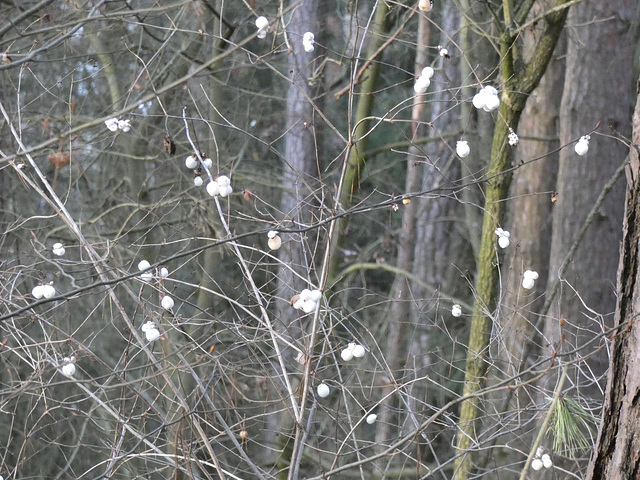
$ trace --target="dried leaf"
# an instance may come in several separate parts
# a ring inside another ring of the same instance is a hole
[[[171,155],[174,155],[176,151],[176,146],[171,137],[168,134],[164,136],[163,143],[165,151]]]

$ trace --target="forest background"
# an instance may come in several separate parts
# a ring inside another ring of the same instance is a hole
[[[640,452],[633,441],[635,423],[615,420],[621,410],[637,417],[631,378],[640,378],[633,320],[637,314],[635,210],[639,203],[637,151],[640,111],[633,118],[638,74],[638,3],[632,0],[419,0],[172,0],[14,1],[0,1],[0,426],[0,474],[5,478],[286,479],[615,478],[601,474],[609,467],[628,479],[640,470]]]

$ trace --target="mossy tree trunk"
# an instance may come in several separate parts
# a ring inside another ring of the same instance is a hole
[[[508,143],[509,127],[515,131],[529,95],[539,83],[550,60],[566,19],[568,8],[563,8],[568,0],[556,0],[550,8],[551,12],[540,21],[542,27],[532,58],[525,64],[516,40],[522,27],[515,27],[524,23],[533,2],[522,2],[515,7],[509,0],[503,2],[504,23],[500,41],[501,59],[499,84],[503,85],[500,105],[493,137],[490,163],[486,179],[485,205],[481,244],[477,262],[476,290],[469,338],[463,395],[471,397],[461,403],[457,448],[460,454],[455,463],[455,480],[469,479],[474,470],[471,450],[475,437],[475,425],[479,412],[479,398],[474,395],[482,388],[487,370],[486,353],[489,345],[492,317],[496,311],[499,294],[499,267],[502,259],[495,249],[496,241],[495,229],[501,225],[506,209],[506,203],[512,176],[511,169],[511,148]]]

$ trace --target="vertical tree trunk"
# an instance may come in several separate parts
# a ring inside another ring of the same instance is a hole
[[[633,118],[633,134],[630,155],[631,164],[629,171],[632,176],[629,180],[626,208],[624,219],[623,236],[617,283],[618,299],[615,315],[615,325],[619,328],[613,344],[602,420],[594,453],[591,459],[586,478],[588,480],[625,480],[640,477],[640,444],[636,438],[640,429],[640,405],[637,400],[640,394],[640,329],[637,324],[637,318],[640,311],[640,271],[638,263],[640,256],[640,164],[638,152],[640,141],[640,78],[638,84],[638,97]]]
[[[411,290],[411,281],[403,275],[396,275],[390,294],[391,302],[389,314],[388,334],[385,351],[392,385],[388,388],[395,388],[402,380],[405,356],[400,352],[406,352],[407,341],[404,333],[410,320],[410,300],[414,294]],[[416,222],[419,205],[418,198],[403,206],[396,267],[405,272],[412,272],[416,237]],[[419,147],[411,145],[407,156],[404,191],[409,193],[419,191],[422,182],[423,156]],[[425,13],[419,13],[416,57],[415,62],[415,75],[420,76],[422,70],[427,64],[426,47],[429,43],[430,26]],[[376,431],[376,443],[383,446],[394,433],[395,422],[389,417],[391,405],[396,396],[388,396],[381,405],[380,411],[386,421],[380,423]],[[415,95],[413,102],[410,138],[415,139],[418,135],[427,105],[425,95]]]
[[[516,130],[528,96],[538,85],[552,55],[563,27],[568,12],[563,6],[566,0],[558,0],[553,4],[558,10],[546,16],[530,61],[524,65],[521,61],[519,47],[511,31],[516,20],[509,8],[511,2],[504,2],[505,30],[501,37],[501,63],[500,78],[504,85],[493,140],[486,192],[485,207],[481,244],[477,264],[476,295],[469,337],[463,394],[468,398],[461,403],[457,447],[460,453],[468,451],[476,440],[476,422],[479,412],[479,399],[476,395],[483,384],[487,370],[486,355],[490,337],[492,317],[495,313],[500,293],[499,284],[501,257],[496,252],[495,229],[502,224],[505,212],[505,199],[508,194],[511,180],[511,152],[508,141],[509,128]],[[454,480],[465,480],[471,476],[475,468],[472,455],[466,454],[456,458]],[[529,11],[522,11],[525,18]]]
[[[630,133],[627,126],[632,102],[629,86],[632,82],[629,60],[635,51],[635,29],[631,21],[638,2],[631,0],[617,2],[583,2],[571,10],[570,22],[579,26],[569,38],[565,81],[560,118],[560,142],[569,146],[561,151],[557,183],[558,199],[554,207],[547,302],[557,293],[549,311],[544,331],[549,343],[549,352],[574,349],[602,331],[602,323],[612,324],[611,314],[615,308],[615,274],[619,256],[618,247],[621,235],[619,229],[623,214],[623,182],[619,182],[600,207],[597,220],[591,224],[570,263],[566,264],[566,256],[602,188],[627,155],[624,144],[608,136],[592,135],[588,154],[583,157],[576,155],[572,143],[600,124],[599,131],[607,135],[619,131],[626,136]],[[593,376],[576,378],[578,386],[587,388],[590,393],[599,395],[600,387],[595,384],[607,368],[606,350],[588,360]],[[557,278],[563,279],[558,292],[549,291]],[[594,18],[608,20],[593,22]]]
[[[311,86],[309,80],[313,75],[314,58],[318,57],[318,46],[314,52],[305,52],[302,41],[305,32],[310,31],[315,35],[316,41],[321,43],[321,32],[318,28],[318,13],[322,4],[321,0],[293,0],[289,3],[293,8],[287,30],[287,34],[291,49],[288,56],[287,70],[290,80],[287,96],[287,133],[285,139],[285,154],[283,170],[281,208],[285,216],[283,220],[306,224],[311,222],[311,208],[319,177],[318,164],[316,128],[314,124],[314,107],[310,100],[319,101],[315,97],[315,88]],[[313,261],[303,234],[282,234],[283,245],[279,252],[281,263],[278,274],[278,284],[277,293],[281,300],[289,300],[295,293],[309,286],[298,277],[295,273],[307,278]],[[286,302],[281,301],[278,305],[283,305],[279,312],[280,327],[286,329],[295,328],[296,311],[288,307]]]

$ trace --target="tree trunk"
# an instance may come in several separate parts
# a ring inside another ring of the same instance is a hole
[[[632,0],[618,2],[584,2],[572,9],[569,22],[580,26],[569,39],[565,80],[560,119],[560,143],[568,146],[561,151],[557,185],[558,199],[554,206],[549,274],[546,303],[550,305],[544,330],[547,352],[573,350],[600,333],[605,325],[613,325],[611,315],[615,308],[615,276],[619,253],[617,247],[621,238],[619,227],[623,214],[623,181],[618,183],[599,208],[597,218],[589,227],[572,259],[567,259],[567,255],[604,185],[625,158],[626,146],[612,137],[592,135],[588,153],[583,158],[575,153],[573,142],[599,125],[605,135],[618,131],[625,135],[630,133],[627,126],[632,102],[629,86],[632,82],[629,60],[635,49],[635,29],[630,22],[638,3]],[[602,379],[608,365],[607,352],[603,350],[589,359],[589,369],[576,369],[578,391],[586,396],[601,395]],[[558,291],[553,290],[556,279],[562,279]],[[607,93],[602,91],[605,77]],[[608,20],[593,22],[594,18]]]
[[[397,388],[398,383],[402,382],[405,356],[399,353],[407,351],[405,333],[407,325],[410,321],[410,302],[414,294],[411,288],[411,282],[405,275],[396,275],[390,294],[391,302],[389,313],[388,334],[386,343],[387,361],[391,382],[388,389]],[[396,267],[405,272],[412,272],[416,237],[416,222],[419,205],[418,198],[402,206],[402,223],[399,237]],[[412,144],[407,155],[405,182],[405,193],[418,192],[421,186],[423,156],[419,147]],[[420,76],[422,70],[427,64],[426,47],[429,43],[430,25],[425,14],[420,12],[418,23],[417,48],[415,62],[415,75]],[[385,445],[392,435],[397,434],[394,430],[397,418],[389,418],[391,411],[390,407],[396,398],[391,394],[381,403],[380,411],[385,421],[380,423],[376,431],[376,443],[380,446]],[[424,115],[426,106],[425,95],[415,95],[413,101],[410,138],[417,138]]]
[[[638,262],[640,255],[640,162],[638,152],[640,141],[640,79],[638,85],[638,97],[633,118],[633,134],[630,155],[631,164],[629,171],[632,176],[629,180],[623,230],[623,239],[617,279],[618,300],[615,315],[615,324],[617,329],[612,348],[603,415],[595,449],[586,476],[586,480],[625,480],[640,477],[640,444],[637,440],[637,435],[640,430],[640,405],[637,400],[640,393],[640,329],[634,324],[640,311],[640,273]]]
[[[475,423],[479,414],[479,398],[475,396],[483,384],[488,366],[485,359],[490,338],[492,317],[496,311],[500,293],[499,284],[501,257],[496,252],[495,230],[503,223],[505,212],[505,202],[511,182],[511,152],[508,142],[509,128],[516,130],[528,96],[538,85],[546,69],[566,20],[567,10],[563,6],[566,0],[558,0],[553,4],[558,10],[547,15],[530,61],[524,65],[519,57],[519,49],[511,30],[517,21],[508,8],[509,2],[505,2],[504,11],[506,30],[501,37],[501,62],[500,79],[504,84],[498,116],[494,132],[488,176],[481,244],[477,264],[476,294],[469,336],[463,395],[469,397],[461,403],[457,448],[460,453],[468,451],[476,439]],[[456,458],[454,480],[465,480],[471,476],[475,468],[471,455],[466,454]]]
[[[315,97],[315,89],[308,80],[313,76],[314,58],[318,57],[318,46],[314,52],[305,52],[302,41],[304,33],[310,31],[314,33],[317,41],[321,43],[321,34],[318,28],[318,12],[322,4],[321,0],[305,0],[301,3],[295,0],[290,3],[294,7],[287,29],[288,40],[291,48],[288,58],[287,70],[290,78],[289,88],[287,92],[287,133],[285,139],[285,163],[283,169],[281,209],[286,227],[290,221],[296,225],[309,224],[312,220],[311,212],[315,190],[319,179],[316,130],[314,124],[314,107],[310,100],[319,101]],[[306,234],[281,234],[283,244],[279,252],[280,266],[278,274],[278,283],[277,294],[280,298],[280,309],[278,313],[280,328],[287,331],[289,336],[300,338],[296,311],[288,306],[288,302],[294,294],[305,288],[314,288],[299,278],[308,278],[313,260],[309,254],[308,242],[305,238]]]

